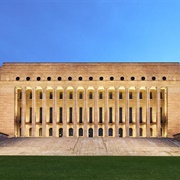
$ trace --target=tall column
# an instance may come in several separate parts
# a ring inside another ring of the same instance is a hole
[[[105,137],[108,137],[108,124],[109,120],[108,111],[108,88],[105,88],[105,119],[104,117],[105,125]]]
[[[43,87],[42,91],[43,95],[42,104],[43,108],[42,106],[43,109],[41,110],[43,111],[42,116],[42,136],[45,137],[46,137],[46,87]]]
[[[22,137],[25,137],[26,135],[26,124],[25,126],[26,120],[26,87],[22,87],[22,98],[21,105],[22,109],[21,114],[22,112],[21,117],[22,117],[21,120],[21,133]]]
[[[166,87],[165,90],[165,101],[164,99],[165,107],[165,137],[169,136],[168,135],[168,87]]]
[[[21,127],[22,125],[21,126],[22,121],[22,107],[21,105],[19,106],[18,100],[20,99],[18,94],[18,90],[15,86],[14,91],[14,135],[15,137],[22,136],[22,129],[18,129],[23,127]],[[21,96],[21,103],[22,105],[22,95]],[[20,93],[22,94],[22,93],[22,89]],[[19,112],[21,114],[18,114],[18,110]],[[19,115],[19,119],[18,117]]]
[[[146,137],[150,137],[150,92],[149,87],[146,87]]]
[[[73,95],[74,100],[73,111],[74,111],[73,116],[74,114],[73,119],[73,136],[76,137],[77,137],[77,90],[78,89],[74,88],[74,97]]]
[[[140,90],[138,86],[136,89],[136,137],[139,137],[139,128],[140,130],[139,125],[140,125],[139,120],[139,110],[140,106],[139,97]]]
[[[125,126],[126,132],[126,137],[129,137],[129,87],[126,87],[125,90],[125,97],[126,95],[125,104],[125,124],[126,128]]]
[[[85,88],[84,91],[84,137],[87,137],[87,131],[88,117],[88,95],[87,88]]]
[[[33,87],[32,90],[32,136],[35,137],[36,135],[36,87]]]
[[[161,124],[160,120],[161,122],[160,117],[160,87],[157,87],[156,90],[156,123],[157,135],[155,136],[160,137],[161,133],[160,131],[161,125]]]
[[[115,90],[115,137],[119,137],[118,125],[119,123],[119,88],[118,86]]]
[[[57,116],[57,109],[56,104],[57,98],[56,100],[57,96],[56,91],[56,87],[54,87],[53,90],[53,137],[57,137],[56,136],[57,127],[56,129]]]
[[[66,137],[67,135],[67,87],[64,87],[63,90],[63,137]]]
[[[94,90],[94,137],[97,137],[98,125],[98,90],[96,87]]]

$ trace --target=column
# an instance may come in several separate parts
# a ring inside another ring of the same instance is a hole
[[[139,130],[140,132],[139,124],[140,126],[139,119],[139,110],[140,106],[139,97],[140,90],[138,86],[136,89],[136,137],[139,137]]]
[[[56,129],[57,115],[57,109],[56,104],[57,98],[56,100],[57,96],[56,91],[56,87],[54,87],[53,90],[53,137],[56,137],[56,133],[57,127]]]
[[[21,121],[21,136],[24,137],[26,136],[26,124],[25,126],[26,120],[26,87],[22,87],[22,99],[21,104],[22,110],[21,114],[22,112],[21,118],[22,116]]]
[[[67,87],[64,87],[63,90],[63,137],[67,137]]]
[[[168,87],[166,87],[165,90],[165,101],[164,99],[165,105],[165,137],[168,137]]]
[[[126,95],[125,104],[125,125],[126,133],[126,137],[129,137],[129,87],[126,87],[125,90],[125,97]]]
[[[94,88],[94,137],[97,137],[98,125],[98,89],[96,88]]]
[[[150,92],[149,87],[146,87],[146,137],[150,137]]]
[[[118,86],[115,90],[115,137],[119,137],[119,132],[118,128],[119,122],[119,88]]]
[[[84,137],[87,137],[87,131],[88,117],[88,93],[87,88],[84,88]]]
[[[160,120],[161,122],[160,117],[160,87],[156,87],[156,126],[157,132],[156,136],[159,137],[161,136],[160,127],[161,129],[161,124]]]
[[[36,87],[33,87],[32,90],[32,136],[35,137],[36,135]]]
[[[42,108],[43,113],[42,114],[42,136],[45,137],[46,137],[46,87],[43,87],[42,91],[43,95],[42,104],[43,107]]]
[[[105,88],[105,112],[104,110],[105,116],[104,120],[105,122],[105,137],[108,137],[108,124],[109,120],[108,111],[108,88]]]
[[[77,90],[78,89],[74,88],[74,93],[73,97],[74,101],[73,110],[73,136],[76,137],[77,137]]]

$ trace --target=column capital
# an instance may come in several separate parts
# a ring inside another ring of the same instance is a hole
[[[42,86],[41,85],[42,89],[47,89],[47,86]]]
[[[21,90],[24,91],[26,91],[26,86],[21,86]]]
[[[98,87],[93,87],[94,89],[94,91],[98,91]]]
[[[57,90],[57,87],[59,86],[50,86],[54,89]]]
[[[69,86],[62,86],[63,90],[67,90],[67,87]]]
[[[141,87],[139,86],[135,86],[135,90],[140,90]]]
[[[160,90],[162,88],[160,86],[156,86],[156,90]]]

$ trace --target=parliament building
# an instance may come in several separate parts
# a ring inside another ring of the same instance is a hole
[[[4,63],[0,68],[0,132],[9,135],[9,137],[118,137],[122,138],[127,137],[171,137],[175,134],[180,133],[180,63]]]

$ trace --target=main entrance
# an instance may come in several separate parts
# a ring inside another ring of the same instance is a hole
[[[91,128],[89,128],[89,137],[93,137],[93,129]]]

